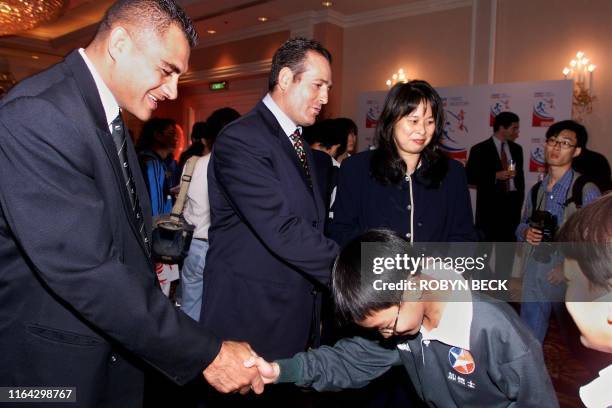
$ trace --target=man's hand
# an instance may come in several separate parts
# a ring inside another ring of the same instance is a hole
[[[273,383],[277,380],[280,374],[280,368],[278,364],[274,362],[270,363],[260,357],[252,357],[244,362],[245,367],[251,367],[255,366],[259,372],[259,374],[264,383],[264,384],[268,384]]]
[[[516,171],[502,170],[497,172],[496,173],[496,179],[499,180],[503,181],[508,180],[512,178],[516,175]]]
[[[524,237],[527,242],[535,246],[539,245],[539,244],[542,240],[542,232],[536,228],[528,227],[525,231],[525,235]]]
[[[244,393],[250,388],[257,394],[262,394],[264,385],[257,369],[245,366],[244,361],[257,356],[247,343],[228,341],[224,341],[218,354],[211,364],[202,372],[207,382],[220,392],[227,393],[237,391]]]

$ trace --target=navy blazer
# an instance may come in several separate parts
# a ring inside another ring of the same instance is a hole
[[[291,142],[269,109],[260,101],[253,110],[224,128],[215,143],[210,161],[208,176],[211,213],[210,244],[204,274],[204,290],[201,317],[202,324],[224,338],[248,341],[255,351],[267,359],[285,358],[304,350],[312,333],[313,318],[317,313],[314,291],[317,284],[328,285],[332,263],[337,253],[337,245],[323,235],[326,210],[318,184],[314,181],[312,191],[308,186],[304,173]],[[305,145],[312,180],[318,179],[310,148]]]
[[[118,158],[95,83],[82,57],[75,50],[62,62],[14,87],[0,102],[0,302],[0,348],[3,354],[0,370],[0,383],[4,386],[77,386],[77,406],[94,407],[141,406],[143,399],[144,373],[153,366],[178,383],[183,384],[195,378],[218,353],[220,341],[174,307],[161,291],[153,267],[138,231],[123,179]],[[132,143],[128,137],[128,157],[144,215],[150,214],[150,206]]]
[[[403,181],[400,186],[385,186],[370,175],[370,162],[373,151],[365,151],[351,157],[344,161],[340,168],[333,220],[330,226],[330,236],[341,245],[348,243],[351,239],[372,228],[387,228],[395,231],[409,239],[412,233],[414,242],[448,242],[477,241],[473,225],[471,205],[464,168],[456,160],[449,160],[448,172],[439,188],[427,188],[416,180],[412,180],[414,208],[410,208],[410,198],[408,181]],[[414,211],[414,231],[410,230],[410,211]]]
[[[508,145],[511,157],[516,162],[516,175],[513,180],[517,193],[510,195],[503,189],[503,185],[495,178],[495,173],[502,170],[501,160],[493,138],[491,137],[473,146],[470,151],[466,168],[469,184],[475,186],[477,190],[476,209],[476,226],[486,232],[487,239],[493,240],[491,231],[496,229],[501,224],[510,224],[510,235],[513,236],[514,230],[518,224],[524,197],[525,185],[523,166],[523,155],[522,146],[509,140]],[[510,207],[510,213],[506,213],[500,209]],[[500,214],[504,214],[505,219],[500,219]]]

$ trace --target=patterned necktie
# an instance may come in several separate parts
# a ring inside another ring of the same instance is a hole
[[[141,238],[145,244],[148,254],[150,254],[150,243],[146,235],[144,221],[132,173],[129,166],[127,152],[127,132],[125,132],[125,127],[120,114],[111,122],[112,130],[112,135],[113,141],[116,147],[126,189],[127,189],[132,209]]]
[[[505,147],[505,142],[502,142],[501,145],[500,159],[501,159],[502,170],[506,171],[508,168],[509,163],[508,162],[508,158],[506,154]],[[504,191],[509,191],[509,180],[505,180],[501,182]]]
[[[289,136],[295,150],[300,163],[305,173],[308,183],[309,187],[312,188],[312,182],[308,165],[305,151],[303,138],[302,138],[298,127],[294,132],[294,133]]]

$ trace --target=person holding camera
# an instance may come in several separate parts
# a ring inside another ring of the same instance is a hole
[[[581,152],[587,138],[586,128],[570,119],[552,124],[546,132],[545,153],[547,172],[543,180],[534,185],[525,200],[524,213],[515,233],[519,241],[525,241],[532,245],[525,267],[525,272],[523,276],[521,314],[521,318],[531,329],[538,340],[543,343],[547,331],[550,315],[553,309],[557,317],[562,321],[564,313],[563,299],[566,288],[562,267],[563,257],[551,243],[555,241],[555,237],[558,230],[570,216],[583,206],[595,200],[601,195],[597,186],[572,169],[572,162]]]

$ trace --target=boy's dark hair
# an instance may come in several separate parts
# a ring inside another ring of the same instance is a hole
[[[269,77],[268,87],[271,93],[278,81],[278,76],[282,68],[287,67],[292,71],[296,80],[304,71],[304,62],[308,51],[316,52],[324,57],[331,65],[332,59],[330,52],[317,41],[299,37],[287,40],[275,53],[272,60],[272,65]]]
[[[564,130],[568,130],[574,132],[576,136],[576,147],[585,148],[588,140],[588,134],[586,128],[582,125],[572,120],[564,120],[555,123],[550,126],[546,132],[546,139],[557,136]]]
[[[495,116],[493,128],[494,132],[497,132],[501,127],[508,128],[513,124],[511,123],[520,122],[519,116],[514,113],[509,111],[504,111],[506,112],[502,112]]]
[[[440,96],[430,84],[421,80],[413,80],[407,83],[399,83],[392,87],[386,97],[384,105],[377,124],[375,135],[377,148],[372,154],[370,165],[370,171],[373,177],[383,185],[399,185],[404,179],[406,172],[406,164],[399,155],[394,138],[394,126],[401,119],[415,110],[422,102],[430,105],[435,123],[435,130],[431,141],[424,149],[421,154],[421,159],[423,164],[415,176],[418,181],[428,187],[438,187],[448,171],[448,159],[438,151],[438,144],[444,129],[445,121],[444,109]]]
[[[376,279],[385,282],[398,282],[398,279],[406,279],[410,276],[386,271],[380,274],[374,274],[372,268],[374,258],[381,257],[385,258],[412,253],[409,243],[400,235],[394,231],[382,229],[372,229],[348,243],[342,250],[336,260],[332,274],[333,294],[337,312],[340,318],[349,322],[361,322],[374,312],[393,307],[401,301],[403,292],[399,291],[375,290],[373,283]],[[362,252],[363,243],[374,243],[367,246],[367,250]],[[366,264],[362,266],[362,259]]]
[[[183,32],[191,48],[195,47],[198,42],[198,35],[191,20],[186,14],[183,9],[172,0],[118,0],[107,10],[98,28],[97,35],[110,30],[113,25],[119,22],[128,23],[144,29],[153,29],[158,35],[163,35],[172,24],[176,24]]]
[[[563,225],[558,236],[558,241],[566,243],[562,245],[564,255],[577,261],[585,277],[595,286],[608,290],[612,289],[610,281],[612,277],[612,223],[612,193],[609,193],[574,213]]]
[[[342,133],[342,129],[339,127],[336,119],[328,119],[318,122],[311,126],[304,128],[304,134],[303,136],[309,145],[312,145],[318,143],[325,148],[329,149],[335,145],[340,145],[336,153],[336,156],[343,154],[346,149],[348,138],[348,133],[344,134]]]

